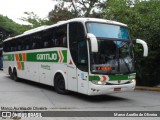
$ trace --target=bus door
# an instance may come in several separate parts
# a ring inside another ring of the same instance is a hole
[[[82,93],[86,93],[86,87],[88,87],[88,82],[86,76],[88,76],[88,63],[87,46],[87,41],[85,39],[85,32],[83,24],[79,22],[71,22],[69,25],[69,45],[70,53],[68,57],[69,58],[68,63],[68,89],[74,91],[76,91]]]
[[[78,42],[78,58],[77,69],[78,85],[78,92],[81,93],[88,94],[88,58],[87,45],[87,41],[85,40]]]
[[[76,54],[72,53],[75,51],[74,50],[71,50],[71,55],[69,53],[68,56],[69,60],[68,58],[67,72],[68,73],[67,76],[67,82],[68,90],[75,91],[77,92],[78,90],[78,86],[77,88],[78,83],[77,76],[77,68],[74,62],[74,59],[70,57],[72,56],[73,57],[75,58],[74,55]]]
[[[67,67],[68,71],[68,89],[74,91],[78,91],[76,92],[87,94],[88,90],[88,58],[87,45],[87,41],[85,40],[78,42],[78,44],[73,47],[74,48],[70,50],[71,52],[72,60],[71,57],[67,57],[70,58],[69,60],[68,69]]]

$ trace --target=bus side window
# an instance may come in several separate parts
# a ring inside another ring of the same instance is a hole
[[[88,61],[88,59],[87,55],[88,57],[87,53],[88,55],[87,50],[87,43],[84,39],[84,41],[80,41],[78,44],[78,64],[85,65],[87,65]]]
[[[41,33],[39,32],[37,33],[33,33],[30,37],[28,41],[27,39],[27,44],[29,45],[29,49],[38,49],[43,48],[39,46],[41,46],[41,38],[42,40]]]
[[[85,47],[81,47],[81,41],[84,41],[85,35],[84,31],[84,27],[83,27],[82,23],[77,22],[73,22],[69,24],[69,43],[71,55],[74,62],[78,67],[78,68],[84,71],[87,71],[88,68],[84,69],[86,70],[82,69],[81,69],[82,68],[78,66],[81,64],[82,65],[89,66],[87,65],[86,65],[88,61],[85,57],[85,59],[82,59],[83,55],[82,57],[84,51],[85,54],[87,51]],[[81,52],[82,50],[83,52]]]
[[[44,48],[48,48],[49,44],[48,41],[44,41],[43,45],[44,43]]]
[[[55,40],[54,40],[56,48],[57,47],[67,47],[67,25],[64,25],[57,27],[57,30],[55,34]]]
[[[6,49],[7,52],[10,52],[10,47],[11,49],[10,43],[8,46],[6,45],[7,46]]]
[[[22,49],[22,41],[19,37],[19,39],[17,39],[17,51],[21,51]]]
[[[43,48],[48,48],[53,47],[52,41],[53,33],[53,29],[50,29],[43,31]]]
[[[87,72],[88,70],[88,58],[87,45],[87,41],[85,40],[81,41],[78,43],[78,65],[77,65],[80,70],[85,71]]]
[[[36,49],[36,42],[33,42],[31,48],[32,49]]]
[[[67,36],[64,36],[62,40],[63,42],[63,46],[66,47],[67,45]]]
[[[9,51],[13,52],[11,51],[16,51],[16,41],[13,39],[12,38],[11,45],[11,50]]]
[[[54,31],[52,34],[51,45],[51,47],[55,47],[56,45],[56,39]]]
[[[10,50],[10,44],[7,40],[5,43],[4,41],[4,48],[3,46],[4,52],[9,52]]]

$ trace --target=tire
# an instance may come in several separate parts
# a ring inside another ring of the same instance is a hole
[[[19,80],[19,78],[18,78],[16,69],[14,69],[13,72],[13,81],[14,79],[17,83]]]
[[[13,79],[13,73],[11,68],[9,68],[8,72],[11,79]]]
[[[64,79],[62,75],[58,74],[59,75],[56,75],[54,83],[55,89],[57,93],[62,94],[68,94],[68,92],[65,88],[65,83]]]

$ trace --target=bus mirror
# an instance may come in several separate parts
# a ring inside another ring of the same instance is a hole
[[[146,57],[148,56],[148,47],[146,42],[140,39],[136,39],[136,43],[141,44],[143,47],[143,56]]]
[[[91,52],[98,52],[98,44],[96,36],[91,33],[88,33],[87,36],[87,38],[89,38],[91,45]]]

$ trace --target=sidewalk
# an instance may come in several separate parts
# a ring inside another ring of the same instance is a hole
[[[153,87],[138,86],[137,85],[135,89],[137,90],[141,90],[154,91],[160,91],[160,85]]]

